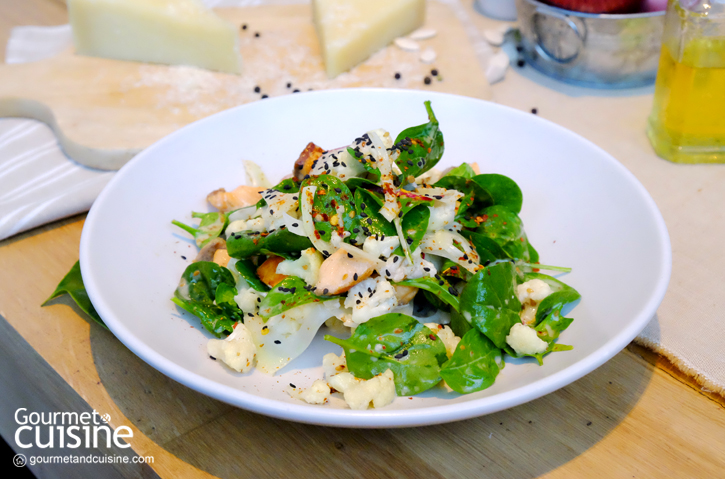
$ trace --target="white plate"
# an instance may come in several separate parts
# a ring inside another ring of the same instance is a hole
[[[536,116],[474,99],[428,92],[373,89],[350,89],[292,95],[248,104],[212,116],[184,128],[144,150],[117,174],[93,205],[84,226],[80,249],[81,269],[90,298],[109,328],[127,347],[153,367],[193,389],[233,405],[275,417],[316,424],[353,427],[388,427],[432,424],[474,417],[512,407],[556,390],[585,375],[615,355],[639,333],[654,314],[663,297],[670,277],[671,251],[667,230],[657,207],[643,186],[615,159],[585,139]],[[462,397],[438,388],[413,398],[401,397],[386,408],[363,411],[347,410],[341,400],[320,407],[289,398],[283,389],[290,381],[301,388],[322,377],[321,358],[324,353],[341,349],[317,337],[309,350],[272,378],[257,371],[240,375],[209,359],[206,353],[207,334],[195,317],[179,311],[170,300],[182,272],[197,252],[187,235],[169,223],[174,219],[190,222],[189,211],[209,211],[204,197],[219,186],[231,189],[244,182],[242,159],[257,161],[273,181],[290,172],[294,160],[310,140],[325,148],[341,147],[368,130],[383,127],[395,135],[403,129],[427,121],[423,101],[431,99],[447,144],[441,167],[477,160],[483,171],[509,175],[524,191],[523,221],[532,244],[539,250],[542,263],[574,267],[564,279],[584,297],[570,315],[576,319],[559,341],[574,346],[573,351],[550,354],[542,367],[529,360],[509,360],[492,388]]]

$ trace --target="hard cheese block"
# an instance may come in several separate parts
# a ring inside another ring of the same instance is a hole
[[[238,74],[241,70],[241,57],[239,53],[236,28],[216,15],[198,0],[69,0],[68,4],[76,51],[80,54],[99,57],[155,63],[196,66],[207,69]]]
[[[425,19],[425,0],[313,0],[313,18],[320,42],[327,75],[332,78],[350,69],[397,38],[411,32],[422,25]]]

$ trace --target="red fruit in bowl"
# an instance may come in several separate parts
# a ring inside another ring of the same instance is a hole
[[[557,7],[569,10],[586,13],[625,13],[637,10],[641,3],[641,0],[543,0],[547,3]]]

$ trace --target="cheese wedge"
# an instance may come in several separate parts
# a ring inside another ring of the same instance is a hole
[[[231,73],[239,73],[241,69],[241,57],[239,53],[237,31],[233,25],[219,18],[199,0],[68,0],[69,17],[77,53],[84,55],[134,61],[191,66]]]
[[[425,0],[313,0],[313,18],[320,42],[327,75],[332,78],[360,63],[398,37],[408,34],[422,25],[425,18]]]

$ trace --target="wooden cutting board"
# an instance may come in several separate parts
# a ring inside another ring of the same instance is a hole
[[[271,5],[254,7],[217,9],[219,15],[238,26],[244,69],[242,75],[230,75],[181,66],[154,65],[81,56],[69,50],[53,58],[26,64],[0,65],[0,116],[28,116],[38,118],[63,131],[59,136],[66,153],[80,162],[114,170],[141,149],[189,123],[230,107],[261,99],[263,94],[274,97],[299,91],[353,87],[387,87],[425,89],[490,99],[490,91],[472,42],[455,13],[448,6],[438,2],[428,2],[426,26],[439,32],[434,38],[420,42],[423,48],[432,47],[437,53],[437,60],[428,66],[419,60],[420,52],[405,52],[391,44],[351,71],[331,80],[325,76],[309,5]],[[7,98],[29,99],[34,102],[7,101]],[[426,76],[433,78],[430,85],[423,84]],[[431,69],[438,70],[438,77],[432,77]],[[51,111],[57,121],[54,126]]]

